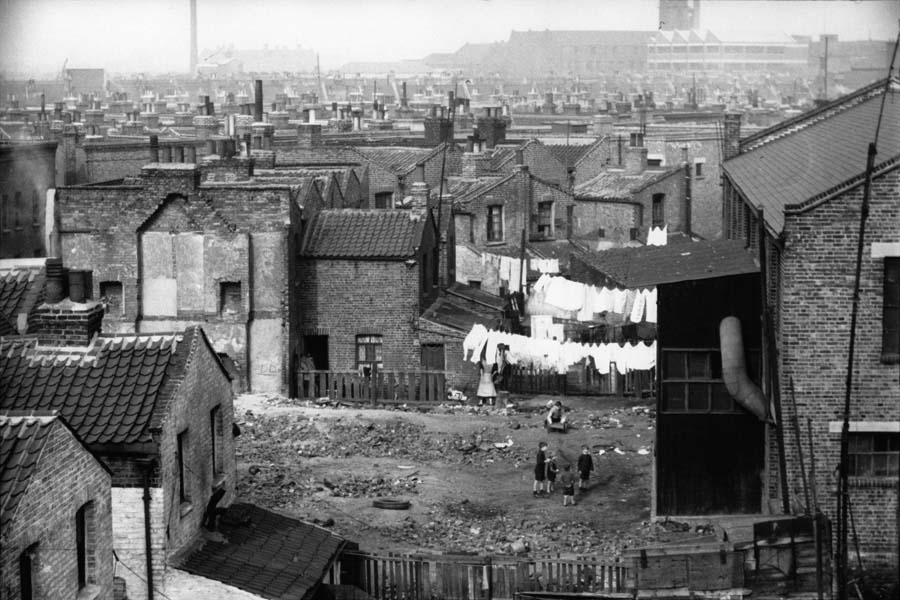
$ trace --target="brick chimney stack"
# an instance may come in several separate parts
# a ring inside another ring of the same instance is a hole
[[[726,160],[738,155],[740,151],[739,146],[741,130],[741,123],[742,113],[736,112],[726,112],[724,116],[724,154],[723,159]]]
[[[417,221],[424,219],[428,211],[429,191],[429,187],[424,181],[414,181],[411,186],[411,198],[410,207],[411,213],[410,218]]]
[[[67,297],[62,260],[58,258],[51,258],[46,261],[46,283],[45,287],[46,301],[36,309],[34,317],[35,329],[40,344],[55,346],[88,346],[94,336],[100,333],[104,311],[103,304],[90,299],[92,283],[91,273],[83,271],[71,271],[69,275],[70,297]]]
[[[648,152],[647,148],[635,146],[630,146],[626,148],[625,159],[625,175],[636,175],[641,173],[647,169],[647,158]]]

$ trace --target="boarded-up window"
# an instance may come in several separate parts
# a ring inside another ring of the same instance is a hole
[[[241,308],[241,282],[220,282],[220,314],[236,314],[240,312]]]
[[[117,281],[102,281],[100,284],[100,296],[107,303],[106,314],[113,315],[120,315],[124,313],[123,286],[121,282]]]
[[[882,362],[890,364],[900,363],[900,257],[886,257],[884,261],[883,312],[883,323]]]

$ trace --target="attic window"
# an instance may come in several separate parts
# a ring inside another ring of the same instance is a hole
[[[240,312],[241,308],[241,282],[220,282],[220,314],[236,314]]]

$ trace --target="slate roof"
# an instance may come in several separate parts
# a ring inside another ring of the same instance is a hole
[[[443,150],[443,144],[435,148],[397,147],[356,147],[355,151],[369,161],[377,164],[397,174],[404,174],[413,170],[418,163],[422,162],[438,151]]]
[[[578,144],[574,145],[568,144],[544,144],[548,151],[558,160],[564,165],[569,166],[575,166],[594,146],[593,142],[592,144]]]
[[[705,279],[759,272],[759,267],[755,258],[745,247],[743,242],[738,240],[717,240],[713,241],[702,241],[672,246],[645,246],[634,248],[616,248],[598,252],[585,252],[575,255],[582,261],[624,287],[629,288],[647,287],[662,284]]]
[[[327,209],[317,213],[309,225],[301,247],[301,256],[311,258],[405,259],[413,256],[420,245],[427,220],[412,220],[410,210],[376,209]]]
[[[327,530],[308,523],[280,515],[250,504],[236,503],[228,507],[220,520],[219,531],[228,542],[207,541],[200,549],[183,559],[177,567],[194,574],[209,578],[273,600],[305,600],[312,597],[325,574],[346,544],[345,540]]]
[[[39,347],[34,339],[0,340],[0,410],[56,410],[85,444],[115,444],[150,441],[150,431],[160,427],[170,400],[174,396],[191,354],[202,339],[213,352],[200,327],[190,327],[182,333],[165,335],[98,338],[86,352],[62,354],[58,348]]]
[[[762,208],[767,227],[776,235],[783,231],[785,210],[814,202],[817,196],[830,194],[855,180],[860,182],[865,171],[868,145],[873,139],[886,81],[882,80],[824,106],[761,131],[741,141],[741,154],[722,163],[725,173],[749,203],[757,209]],[[900,79],[891,81],[891,91],[885,103],[878,145],[877,165],[900,155]]]
[[[453,206],[455,211],[466,212],[474,199],[487,192],[491,189],[504,183],[515,176],[515,172],[498,176],[487,176],[475,178],[451,178],[448,182],[448,193],[453,195]]]
[[[492,315],[486,307],[483,311],[477,311],[468,306],[463,305],[463,301],[452,296],[441,296],[424,312],[420,319],[454,329],[462,333],[467,333],[475,323],[480,324],[490,329],[496,327],[499,313]]]
[[[598,199],[603,200],[632,200],[637,193],[654,183],[662,180],[676,172],[681,171],[680,167],[662,170],[648,169],[636,175],[626,174],[624,170],[615,169],[604,171],[597,176],[577,186],[575,190],[575,199],[584,200]]]

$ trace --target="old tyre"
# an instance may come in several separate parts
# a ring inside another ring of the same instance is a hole
[[[373,506],[377,508],[391,510],[406,510],[410,508],[411,504],[409,500],[401,500],[380,498],[373,500]]]

